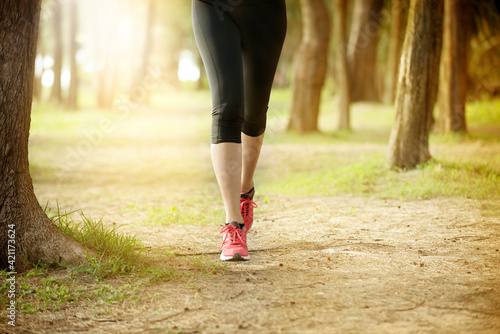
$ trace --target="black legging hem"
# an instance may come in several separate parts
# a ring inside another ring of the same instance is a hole
[[[267,112],[271,88],[286,32],[286,6],[284,0],[241,0],[224,2],[220,0],[193,0],[193,28],[197,44],[205,66],[212,96],[212,143],[232,142],[241,143],[241,132],[253,137],[257,137],[265,132]]]

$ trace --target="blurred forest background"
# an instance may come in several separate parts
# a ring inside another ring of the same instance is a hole
[[[334,300],[349,313],[339,313],[338,323],[350,330],[364,325],[367,314],[381,323],[378,329],[396,328],[415,328],[437,332],[445,328],[474,332],[498,329],[498,250],[500,199],[500,4],[493,0],[287,0],[288,30],[269,105],[267,130],[255,180],[258,206],[251,248],[265,251],[268,246],[282,247],[279,252],[255,253],[258,265],[263,265],[262,296],[273,295],[279,304],[243,296],[233,301],[249,300],[259,319],[283,319],[283,300],[310,300],[296,315],[311,318],[306,309],[331,321],[330,309],[324,306]],[[216,229],[224,220],[223,206],[210,158],[210,96],[207,78],[193,37],[190,0],[42,0],[31,112],[21,95],[29,96],[25,78],[11,71],[14,86],[7,85],[8,106],[12,131],[5,134],[4,154],[16,157],[28,151],[8,149],[19,146],[14,135],[29,130],[29,170],[17,173],[35,194],[7,202],[19,206],[16,245],[27,244],[18,250],[16,268],[19,272],[22,257],[35,263],[40,257],[38,245],[43,245],[45,260],[79,249],[58,231],[53,236],[62,248],[41,237],[45,220],[47,230],[54,223],[75,241],[96,251],[88,266],[73,271],[85,279],[77,282],[69,273],[54,293],[37,275],[24,277],[19,296],[22,311],[31,329],[40,331],[60,322],[64,332],[79,325],[67,312],[52,312],[72,303],[81,302],[92,319],[99,308],[108,319],[111,304],[145,310],[140,317],[130,312],[134,325],[139,317],[156,327],[156,306],[143,309],[143,291],[160,296],[162,307],[195,322],[210,318],[214,329],[219,320],[212,316],[234,296],[221,294],[220,284],[237,283],[233,274],[213,276],[213,294],[206,309],[188,308],[207,317],[194,317],[184,305],[185,293],[167,286],[157,294],[138,280],[132,293],[129,284],[135,277],[104,283],[104,278],[125,273],[145,273],[149,282],[161,282],[172,279],[171,263],[181,270],[172,251],[202,256],[185,258],[203,273],[202,281],[219,271],[218,252],[219,236]],[[347,255],[338,268],[349,266],[349,284],[358,281],[359,287],[348,292],[344,275],[321,299],[303,286],[306,275],[328,285],[333,274],[324,263],[337,263]],[[329,253],[326,262],[310,261],[323,244],[347,251]],[[10,178],[10,169],[28,168],[28,159],[24,156],[1,169]],[[26,21],[19,20],[10,43],[29,41],[20,37]],[[142,256],[145,245],[162,265],[152,267]],[[283,289],[275,288],[293,283],[289,299],[283,298]],[[241,1],[231,0],[220,11],[232,11]],[[11,63],[17,63],[15,46],[6,51]],[[37,232],[23,234],[35,241],[23,241],[22,226]],[[379,270],[378,282],[363,280]],[[93,323],[109,332],[110,322]],[[406,290],[405,303],[393,292]],[[290,317],[289,328],[298,329],[295,318]],[[4,182],[4,196],[11,194],[9,183]],[[102,282],[108,293],[94,287]],[[5,24],[10,28],[11,20],[6,14]],[[4,5],[7,14],[17,14]],[[478,295],[470,289],[482,288]],[[81,223],[74,220],[80,212]]]
[[[89,107],[116,108],[122,103],[148,104],[150,92],[161,87],[171,90],[209,89],[205,74],[194,40],[191,23],[191,0],[87,0],[44,0],[42,6],[34,95],[36,101],[47,102],[75,111]],[[315,70],[315,86],[328,96],[340,96],[345,85],[342,66],[338,66],[344,47],[346,52],[349,102],[368,101],[393,103],[396,94],[398,69],[408,15],[409,0],[359,0],[355,1],[287,0],[288,20],[288,32],[274,87],[291,87],[298,78],[294,74],[298,68],[324,61],[324,66]],[[443,89],[447,80],[464,80],[465,88],[460,94],[465,94],[467,101],[489,98],[500,95],[500,19],[494,1],[476,1],[455,2],[464,6],[452,14],[457,22],[458,38],[445,37],[444,43],[456,43],[458,48],[443,49],[441,65],[445,63],[446,52],[461,51],[450,56],[459,58],[457,77],[441,78]],[[301,54],[301,42],[316,53],[304,62],[294,62]],[[316,116],[308,124],[292,126],[301,132],[318,130]],[[351,125],[346,120],[339,122],[339,127],[347,128]],[[451,130],[466,131],[465,124]],[[313,105],[307,112],[318,114]]]
[[[73,110],[87,107],[114,108],[127,101],[148,105],[150,91],[160,87],[174,90],[183,89],[209,89],[203,68],[194,40],[191,23],[191,2],[186,0],[100,0],[44,0],[42,6],[34,95],[36,100],[55,104]],[[290,87],[294,80],[294,59],[298,57],[301,40],[318,40],[322,45],[316,57],[326,54],[327,63],[316,76],[325,75],[325,84],[318,83],[324,94],[335,96],[342,91],[341,70],[337,65],[340,52],[346,46],[351,102],[370,101],[393,103],[396,90],[398,66],[405,33],[409,1],[369,0],[345,1],[345,9],[333,9],[335,1],[302,1],[303,11],[299,0],[287,0],[288,14],[288,32],[275,83],[277,87]],[[467,1],[458,13],[460,37],[454,43],[460,43],[465,60],[458,75],[466,78],[467,101],[500,96],[500,51],[499,18],[493,1]],[[330,34],[335,22],[344,20],[345,43],[337,41],[339,34]],[[305,37],[302,21],[314,18],[308,25],[318,27]],[[323,6],[329,15],[315,16]],[[306,125],[303,130],[317,130],[317,125]],[[347,123],[338,126],[348,127]]]

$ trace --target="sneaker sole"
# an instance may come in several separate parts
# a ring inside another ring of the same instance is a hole
[[[236,253],[231,256],[232,257],[225,256],[222,254],[221,253],[220,259],[223,261],[247,261],[249,260],[249,256],[242,256],[238,253]]]

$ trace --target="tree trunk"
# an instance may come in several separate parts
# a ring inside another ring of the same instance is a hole
[[[61,85],[62,63],[62,47],[63,49],[62,40],[62,20],[61,5],[60,1],[55,1],[53,5],[53,18],[52,16],[53,23],[54,45],[54,66],[53,64],[54,79],[52,88],[51,93],[51,101],[59,105],[62,99],[61,94]]]
[[[42,98],[43,88],[42,82],[42,78],[44,71],[43,60],[45,56],[45,46],[43,42],[43,38],[38,38],[37,46],[38,66],[38,72],[36,71],[34,79],[34,89],[33,95],[34,99],[40,102]],[[42,29],[40,29],[39,34],[41,34]]]
[[[123,1],[115,0],[110,0],[103,3],[95,2],[94,6],[99,23],[99,27],[96,31],[96,38],[99,42],[98,44],[99,48],[98,55],[103,64],[98,73],[97,94],[97,103],[99,108],[108,109],[112,108],[114,104],[118,78],[118,70],[121,57],[119,56],[120,38],[118,37],[120,33],[119,28],[122,15],[122,9]],[[99,8],[105,4],[106,10]]]
[[[287,29],[285,43],[288,47],[283,48],[277,69],[274,85],[276,87],[285,87],[290,88],[293,81],[293,68],[294,62],[302,37],[302,14],[300,8],[300,0],[286,0],[287,22]]]
[[[385,101],[393,104],[395,96],[400,53],[403,29],[402,28],[402,0],[392,0],[391,9],[391,25],[389,46],[388,55],[386,78],[385,97]]]
[[[438,126],[440,131],[446,133],[452,132],[461,133],[466,133],[466,127],[465,109],[467,86],[467,72],[469,40],[470,13],[468,0],[444,0],[444,7],[443,48],[441,56],[440,72],[439,95],[439,111]]]
[[[392,129],[389,147],[389,160],[391,167],[412,168],[431,159],[428,146],[429,133],[432,123],[432,113],[436,98],[440,55],[441,50],[443,3],[437,0],[411,0],[408,26],[402,53],[395,108],[396,112],[395,122]]]
[[[303,33],[301,43],[299,47],[295,62],[295,77],[292,90],[293,96],[290,119],[288,129],[298,131],[299,133],[317,131],[319,126],[317,126],[319,113],[321,93],[325,79],[327,67],[328,48],[330,33],[328,12],[324,0],[300,0],[303,19]]]
[[[85,255],[81,246],[58,229],[47,217],[40,206],[35,196],[29,171],[28,156],[28,142],[30,123],[30,114],[33,89],[34,68],[41,0],[1,0],[0,5],[0,57],[1,63],[0,72],[0,146],[0,244],[2,251],[0,255],[0,268],[20,272],[27,270],[33,262],[60,259],[68,262],[74,259],[83,259]],[[12,253],[15,248],[15,259]]]
[[[380,23],[380,15],[384,0],[356,0],[354,7],[353,20],[349,39],[348,52],[348,64],[350,79],[350,87],[351,101],[379,101],[380,89],[377,78],[377,48],[379,39]]]
[[[349,78],[347,65],[346,44],[346,16],[347,18],[346,0],[335,0],[334,17],[334,30],[336,38],[338,54],[337,55],[337,79],[339,99],[339,120],[338,129],[350,129],[350,111],[349,107],[350,103],[349,84]]]
[[[70,69],[71,75],[68,96],[68,108],[74,110],[78,109],[78,90],[79,84],[78,67],[76,57],[78,50],[77,33],[78,35],[78,0],[71,0],[70,5]]]
[[[131,93],[131,101],[146,104],[146,106],[149,102],[149,91],[146,89],[144,89],[144,81],[146,78],[150,69],[150,62],[151,54],[153,50],[153,36],[152,32],[154,27],[156,8],[156,0],[149,0],[148,7],[148,11],[146,23],[145,38],[143,49],[141,62],[141,66],[136,75],[136,79],[134,81]]]

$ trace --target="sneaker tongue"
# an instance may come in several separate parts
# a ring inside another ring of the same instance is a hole
[[[238,228],[240,228],[240,225],[237,223],[239,222],[233,221],[229,224],[227,225],[232,225]]]
[[[241,193],[240,196],[241,198],[248,199],[252,199],[255,192],[253,187],[250,191],[251,192],[245,193]]]

